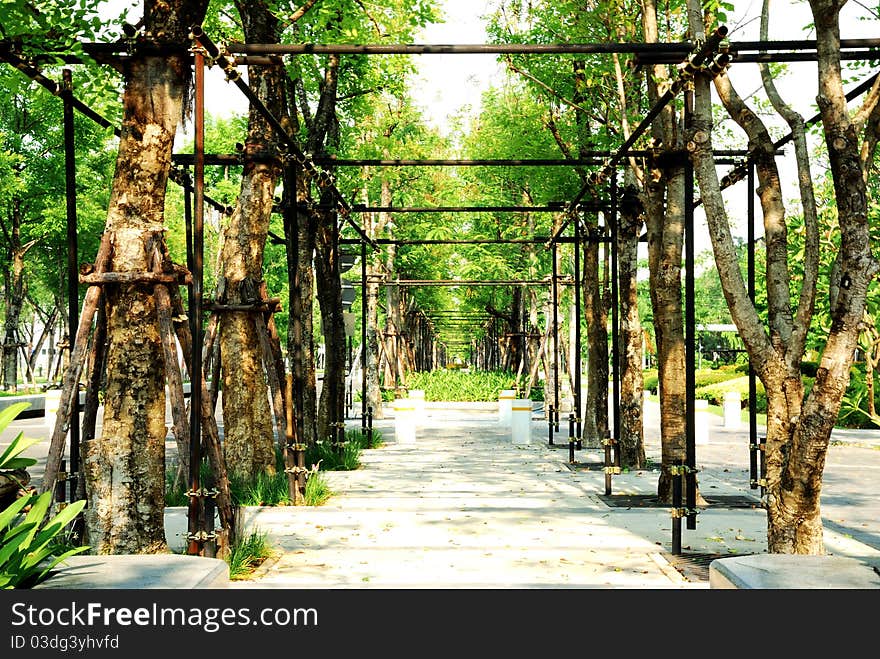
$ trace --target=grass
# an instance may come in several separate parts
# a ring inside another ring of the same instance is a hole
[[[318,506],[322,505],[331,497],[333,493],[322,474],[318,471],[312,473],[307,480],[304,494],[305,498],[305,505],[312,506]]]
[[[306,479],[305,505],[318,506],[326,502],[333,494],[321,472],[339,470],[354,470],[360,468],[360,454],[366,443],[366,439],[362,437],[360,428],[346,431],[346,441],[341,452],[329,442],[320,442],[306,450],[305,463],[313,469]],[[262,473],[253,479],[231,476],[230,481],[230,492],[235,505],[246,506],[292,506],[287,475],[284,470],[283,458],[280,450],[276,450],[276,473],[271,475]],[[188,506],[188,498],[185,493],[187,486],[186,482],[173,488],[175,473],[173,469],[166,472],[165,506]],[[210,482],[211,475],[210,466],[203,462],[201,473],[202,482]],[[381,432],[373,430],[373,449],[381,446],[384,442]]]
[[[275,551],[268,541],[266,532],[255,530],[248,535],[237,540],[226,559],[229,569],[229,579],[234,580],[243,580],[249,578],[262,563],[275,555]]]

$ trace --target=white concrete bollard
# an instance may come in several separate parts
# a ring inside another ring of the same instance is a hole
[[[423,418],[425,411],[425,390],[409,390],[409,397],[414,403],[417,422]]]
[[[501,426],[509,426],[511,422],[511,410],[512,404],[516,396],[515,390],[502,390],[499,396],[498,401],[499,405],[498,410],[499,416],[498,421]]]
[[[531,400],[525,399],[513,399],[511,407],[511,436],[513,444],[530,444],[532,412],[532,404]]]
[[[695,405],[695,444],[707,444],[709,440],[709,421],[708,400],[702,399],[698,399],[694,401]]]
[[[406,444],[415,443],[416,439],[416,425],[415,402],[411,399],[405,398],[403,399],[396,399],[393,404],[393,409],[395,421],[395,438],[398,443]]]
[[[45,392],[44,409],[44,418],[45,426],[50,429],[54,429],[58,410],[60,406],[62,391],[61,389],[50,389]]]
[[[741,425],[741,395],[739,391],[726,391],[724,397],[723,407],[724,415],[724,427],[730,429],[739,429]]]

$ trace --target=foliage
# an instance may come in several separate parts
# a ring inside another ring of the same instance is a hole
[[[454,369],[437,369],[433,371],[412,374],[408,384],[410,389],[425,390],[425,401],[482,402],[493,402],[498,400],[499,393],[504,390],[524,391],[524,383],[522,377],[518,380],[515,373],[507,371],[465,371]],[[543,390],[539,388],[532,388],[532,400],[543,400]]]
[[[40,495],[32,494],[20,497],[0,512],[0,589],[29,588],[45,580],[56,566],[68,557],[88,550],[89,546],[67,547],[65,541],[66,527],[85,508],[85,500],[76,501],[63,508],[52,519],[47,519],[52,500],[52,491]],[[0,471],[14,470],[29,467],[36,463],[36,459],[19,456],[22,452],[40,440],[26,439],[19,433],[0,457]],[[17,403],[0,412],[0,432],[6,429],[9,424],[30,403]]]
[[[226,558],[229,568],[229,579],[234,580],[247,579],[266,560],[275,556],[275,551],[267,540],[267,533],[255,530],[249,534],[236,540]]]

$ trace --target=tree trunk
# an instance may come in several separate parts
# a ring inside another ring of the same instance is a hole
[[[598,241],[591,241],[586,244],[584,252],[583,278],[583,311],[587,329],[587,353],[586,396],[584,406],[584,422],[582,430],[582,438],[586,448],[598,448],[608,428],[608,386],[609,382],[608,321],[608,308],[600,279],[600,254]],[[592,229],[598,228],[594,221],[588,225]]]
[[[670,467],[677,461],[686,460],[686,369],[681,274],[684,228],[684,168],[677,166],[661,167],[657,162],[649,162],[643,194],[648,242],[650,288],[657,352],[661,422],[661,472],[658,484],[658,497],[665,502],[671,502],[672,495]],[[673,107],[668,104],[663,108],[651,129],[654,140],[668,149],[682,148],[683,144],[680,126]],[[649,100],[653,103],[660,97],[659,89],[671,83],[666,65],[655,65],[647,72],[646,79]],[[655,0],[643,0],[643,26],[646,43],[655,43],[659,41]]]
[[[715,82],[733,116],[746,131],[759,154],[758,171],[767,240],[769,333],[765,331],[748,297],[735,258],[735,253],[712,154],[711,99],[708,76],[696,78],[693,128],[690,137],[694,164],[705,208],[718,269],[730,312],[768,394],[766,469],[768,550],[773,553],[824,554],[819,503],[827,448],[846,388],[864,308],[867,286],[879,268],[870,251],[865,174],[874,153],[861,154],[855,123],[851,121],[841,83],[838,3],[811,0],[817,35],[819,91],[818,101],[831,163],[841,240],[838,262],[843,276],[831,306],[831,327],[812,390],[801,406],[803,391],[798,368],[804,347],[794,337],[805,334],[810,314],[800,315],[793,324],[788,296],[787,249],[784,215],[779,209],[781,196],[774,161],[768,154],[768,140],[758,120],[732,92],[724,75]],[[689,4],[689,23],[693,33],[703,34],[702,12],[697,3]],[[874,118],[877,96],[871,94],[864,115]],[[800,297],[811,297],[810,284],[805,276]],[[872,133],[877,126],[866,126]]]
[[[24,263],[25,254],[36,242],[32,241],[24,245],[21,244],[21,221],[20,200],[16,198],[12,200],[11,217],[11,230],[9,234],[10,243],[7,247],[11,263],[9,269],[5,274],[5,285],[4,298],[6,309],[3,336],[2,363],[2,386],[5,391],[17,392],[18,383],[18,357],[20,341],[19,334],[20,317],[25,298]]]
[[[165,372],[154,299],[150,287],[126,284],[106,287],[108,333],[107,376],[102,436],[86,444],[83,469],[86,477],[88,502],[85,512],[87,542],[97,554],[128,554],[168,552],[163,524],[165,484]],[[111,271],[141,273],[149,271],[150,256],[155,245],[164,253],[164,200],[175,133],[182,116],[183,100],[189,74],[188,56],[180,54],[154,56],[135,53],[125,64],[124,115],[106,228],[112,247]],[[157,2],[150,0],[145,3],[146,32],[156,39],[185,43],[190,25],[201,23],[207,2]]]
[[[221,312],[218,331],[223,389],[224,448],[229,474],[252,480],[260,473],[274,474],[275,470],[274,436],[263,351],[253,312]],[[248,135],[244,150],[245,162],[238,201],[224,232],[215,300],[223,304],[246,305],[260,302],[264,251],[274,200],[274,193],[280,172],[280,162],[277,158],[277,137],[261,113],[253,107],[249,114]],[[270,66],[251,66],[248,70],[249,86],[276,117],[282,114],[284,106],[283,66],[277,64]],[[262,3],[238,3],[246,39],[255,43],[277,43],[277,20]],[[267,155],[276,158],[271,161],[261,158]]]
[[[325,349],[325,365],[317,424],[319,439],[335,438],[334,432],[337,424],[344,423],[345,377],[346,341],[344,324],[342,314],[342,294],[339,264],[338,233],[335,213],[321,222],[317,235],[316,252],[316,275],[320,284],[317,288],[317,295],[320,308]]]
[[[634,188],[624,190],[618,229],[618,259],[621,313],[621,326],[619,343],[623,352],[620,361],[621,376],[620,435],[617,439],[621,468],[640,469],[646,466],[643,426],[642,332],[638,309],[637,270],[638,243],[642,225],[641,208],[632,204],[638,204],[638,196]]]

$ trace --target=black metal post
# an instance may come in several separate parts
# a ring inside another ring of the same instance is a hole
[[[548,446],[554,446],[554,407],[552,404],[549,406],[548,425]]]
[[[610,433],[608,433],[603,441],[605,474],[605,495],[610,496],[612,492],[612,476],[615,459],[612,455],[612,441],[610,437]],[[619,461],[619,457],[616,457],[617,461]]]
[[[367,336],[366,331],[368,319],[367,290],[367,245],[365,241],[361,241],[361,310],[362,314],[361,321],[361,353],[362,385],[361,389],[362,401],[361,410],[362,430],[366,430],[367,402]]]
[[[611,251],[611,290],[612,300],[611,304],[612,320],[612,389],[613,437],[620,437],[620,340],[618,251],[618,223],[617,219],[618,197],[618,187],[616,171],[610,177],[610,186],[611,208],[608,216],[610,223]]]
[[[575,415],[571,413],[569,415],[569,460],[571,464],[575,464]]]
[[[754,191],[755,179],[755,164],[749,161],[747,173],[747,275],[748,296],[754,305],[756,297],[755,266],[755,195]],[[750,488],[755,490],[758,486],[758,452],[757,429],[757,399],[756,374],[750,358],[748,374],[749,437],[750,455]]]
[[[672,553],[679,556],[682,552],[682,530],[681,526],[682,508],[682,478],[681,469],[682,461],[678,459],[673,461],[674,471],[672,485],[672,503],[673,507],[672,516]]]
[[[694,175],[692,162],[688,160],[685,165],[685,197],[684,201],[685,221],[685,265],[686,269],[685,290],[686,373],[686,471],[687,529],[696,529],[695,408],[695,375],[696,359],[694,291],[695,283],[694,263],[695,257],[694,212]],[[685,123],[688,128],[692,121],[693,100],[693,90],[688,88],[685,92]]]
[[[576,436],[578,441],[578,449],[580,449],[582,404],[581,397],[581,290],[580,255],[581,246],[580,241],[580,216],[576,214],[574,220],[574,267],[575,335],[574,358],[571,366],[574,370],[574,393],[573,397],[575,408]]]
[[[200,468],[201,458],[201,426],[202,334],[203,230],[204,214],[204,112],[205,108],[204,89],[204,75],[205,69],[204,52],[197,46],[194,50],[194,81],[195,97],[194,120],[194,213],[191,299],[193,303],[189,310],[189,318],[192,341],[191,370],[190,441],[190,470],[189,479],[190,491],[188,507],[188,537],[187,554],[197,555],[202,552],[205,540],[203,532],[201,511],[203,502],[201,498]]]
[[[559,311],[558,296],[558,256],[557,243],[553,241],[552,248],[552,310],[553,354],[553,374],[554,390],[553,394],[554,426],[554,431],[559,432],[559,338],[558,333],[559,329],[558,318]]]
[[[63,126],[64,124],[66,205],[67,267],[68,326],[69,354],[73,354],[79,320],[78,251],[77,229],[75,137],[73,110],[72,72],[68,69],[64,69],[62,73]],[[69,419],[70,466],[70,501],[75,501],[80,468],[80,425],[78,384],[75,387],[71,413]],[[81,536],[83,520],[80,515],[74,525],[74,532]],[[63,462],[61,470],[67,471]]]

